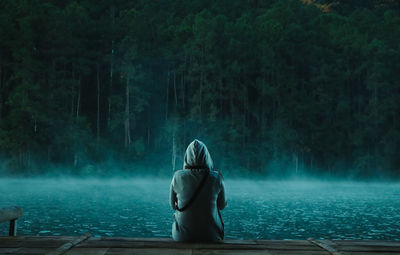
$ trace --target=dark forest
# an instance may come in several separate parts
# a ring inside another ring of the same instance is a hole
[[[0,172],[5,175],[33,175],[59,172],[74,175],[97,175],[148,173],[169,174],[182,167],[182,158],[187,145],[196,137],[207,144],[216,166],[228,175],[292,176],[297,175],[368,178],[400,177],[400,2],[395,0],[302,0],[261,1],[257,0],[197,0],[193,1],[175,0],[134,1],[130,0],[0,0]]]

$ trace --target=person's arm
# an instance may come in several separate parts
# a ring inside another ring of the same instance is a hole
[[[227,203],[225,192],[225,189],[222,175],[220,173],[219,177],[220,185],[220,192],[217,199],[217,206],[219,210],[223,210],[226,207]]]
[[[175,177],[173,177],[170,187],[170,205],[173,210],[176,210],[177,199],[177,195],[174,190],[173,188],[174,180],[175,182]]]

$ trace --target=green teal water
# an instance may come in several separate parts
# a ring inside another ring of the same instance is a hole
[[[387,183],[286,181],[242,181],[225,179],[228,201],[228,205],[222,213],[226,228],[226,238],[251,239],[305,239],[311,237],[321,239],[353,239],[400,240],[400,184]],[[18,235],[77,235],[88,232],[95,236],[167,237],[171,237],[172,211],[168,204],[170,179],[147,179],[84,180],[78,179],[0,179],[0,207],[4,207],[17,205],[23,208],[25,215],[18,222]],[[7,223],[1,223],[0,228],[0,235],[7,235]]]

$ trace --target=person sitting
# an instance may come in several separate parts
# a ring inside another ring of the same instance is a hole
[[[227,204],[226,200],[224,184],[222,175],[213,169],[213,162],[206,146],[207,145],[196,139],[190,143],[186,150],[184,158],[183,170],[176,171],[173,177],[170,187],[170,204],[173,210],[176,210],[172,227],[172,236],[175,241],[196,242],[218,242],[223,240],[224,236],[224,225],[220,211],[224,209]]]

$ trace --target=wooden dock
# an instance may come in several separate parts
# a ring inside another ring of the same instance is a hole
[[[168,238],[135,238],[101,237],[92,237],[88,234],[81,236],[32,236],[0,237],[0,254],[35,254],[58,255],[62,254],[71,255],[99,255],[152,254],[195,255],[234,254],[253,255],[257,254],[272,255],[294,254],[307,255],[375,255],[389,255],[400,254],[400,242],[384,241],[369,241],[362,240],[358,241],[340,240],[315,240],[311,239],[305,240],[227,240],[222,243],[211,244],[197,243],[177,243]]]

